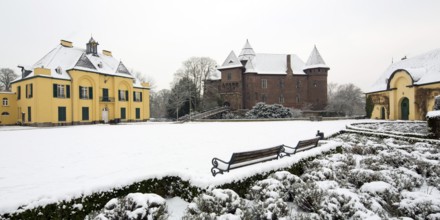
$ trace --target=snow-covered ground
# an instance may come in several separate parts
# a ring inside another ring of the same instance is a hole
[[[130,184],[140,180],[171,175],[179,176],[195,185],[203,187],[213,184],[220,184],[252,175],[260,171],[273,169],[291,164],[308,154],[318,154],[320,149],[314,149],[308,152],[304,152],[292,157],[247,167],[214,177],[210,174],[211,160],[214,156],[228,161],[233,152],[251,150],[285,144],[293,147],[298,140],[314,137],[318,129],[328,135],[345,128],[345,125],[361,121],[357,120],[345,120],[343,121],[327,121],[315,122],[305,121],[249,122],[189,123],[182,124],[164,123],[140,123],[114,126],[108,125],[92,125],[52,128],[48,129],[0,130],[0,196],[0,213],[11,212],[24,204],[29,208],[79,196]]]

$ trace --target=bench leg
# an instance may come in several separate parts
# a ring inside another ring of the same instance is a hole
[[[218,174],[223,174],[224,172],[225,171],[218,169],[220,168],[214,167],[211,169],[211,172],[214,177]]]

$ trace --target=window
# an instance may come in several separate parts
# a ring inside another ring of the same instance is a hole
[[[125,120],[126,118],[126,108],[121,108],[121,120]]]
[[[255,99],[257,102],[259,97],[257,92],[255,92]]]
[[[89,119],[89,107],[82,107],[82,120],[84,121],[88,121]]]
[[[32,117],[30,116],[32,116],[31,112],[32,114],[31,109],[31,107],[28,107],[28,122],[31,122],[32,121]]]
[[[118,90],[118,93],[119,101],[128,101],[128,90]]]
[[[70,85],[65,85],[53,84],[53,97],[56,98],[70,98]]]
[[[5,116],[9,116],[9,113],[7,112],[2,112],[2,114],[0,115]]]
[[[65,122],[66,120],[66,107],[60,107],[62,106],[58,107],[58,121],[61,122]]]
[[[17,88],[17,100],[20,100],[21,98],[21,88],[19,85]]]
[[[142,102],[142,92],[133,92],[133,101],[138,102]]]
[[[261,100],[262,102],[266,102],[266,95],[264,94],[261,95]]]
[[[267,79],[263,79],[262,78],[261,83],[263,89],[267,88]]]
[[[300,88],[301,86],[301,82],[299,79],[296,83],[296,88]]]
[[[136,113],[135,111],[136,115],[136,119],[140,119],[140,108],[137,108],[135,109]]]
[[[231,80],[232,78],[232,74],[231,73],[227,73],[227,80]]]
[[[27,84],[26,87],[26,95],[25,93],[26,98],[32,98],[33,94],[33,84]]]
[[[296,100],[298,104],[300,101],[300,96],[296,96]]]
[[[2,101],[3,106],[8,106],[9,104],[8,98],[3,98]]]
[[[103,94],[102,101],[110,101],[108,94],[108,89],[107,88],[103,88],[102,90]]]
[[[281,79],[279,83],[280,84],[280,88],[284,88],[284,79]]]
[[[80,95],[80,99],[91,99],[91,95],[92,87],[80,87],[82,86],[78,87],[81,89],[79,89]]]
[[[284,103],[284,97],[282,94],[279,98],[279,103]]]

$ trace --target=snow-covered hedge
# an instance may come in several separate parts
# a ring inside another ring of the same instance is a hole
[[[165,203],[165,199],[155,194],[130,193],[123,198],[113,198],[105,205],[104,209],[99,212],[91,214],[84,219],[89,220],[117,220],[121,219],[130,220],[149,220],[153,219],[158,220],[164,220],[168,218],[167,207]]]
[[[269,118],[288,118],[297,117],[301,116],[301,111],[299,110],[293,110],[289,108],[283,107],[282,105],[278,104],[270,105],[263,103],[260,102],[255,105],[251,110],[247,112],[245,116],[250,119]]]

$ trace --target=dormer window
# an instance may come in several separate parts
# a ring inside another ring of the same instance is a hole
[[[99,62],[98,65],[99,68],[102,68],[103,66],[102,62]]]
[[[60,66],[59,65],[56,69],[55,67],[55,72],[59,74],[63,73],[62,72],[62,70]]]

